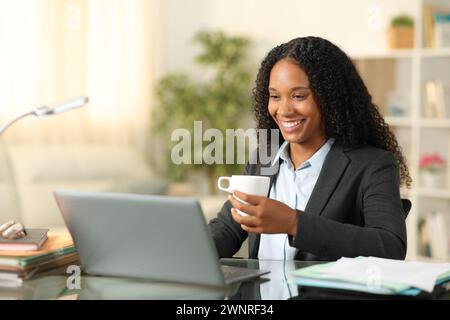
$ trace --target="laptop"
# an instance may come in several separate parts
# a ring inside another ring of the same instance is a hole
[[[221,266],[214,243],[210,234],[198,201],[192,198],[181,198],[167,196],[57,190],[54,195],[67,227],[73,238],[84,272],[94,275],[130,277],[213,286],[223,286],[259,277],[269,271]]]

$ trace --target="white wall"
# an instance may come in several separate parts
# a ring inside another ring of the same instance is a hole
[[[158,75],[179,70],[194,71],[192,64],[196,49],[190,40],[197,31],[205,29],[221,29],[232,34],[242,35],[250,37],[254,40],[255,46],[253,52],[255,56],[254,64],[257,66],[268,50],[277,45],[296,37],[311,35],[325,37],[340,46],[349,54],[359,54],[367,52],[382,51],[386,49],[385,32],[386,25],[392,16],[401,13],[414,14],[414,6],[419,2],[412,0],[322,0],[315,1],[300,0],[159,0],[158,43],[159,50],[157,61]]]

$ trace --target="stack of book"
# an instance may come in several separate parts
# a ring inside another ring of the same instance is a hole
[[[0,246],[8,250],[0,250],[0,287],[18,287],[22,285],[23,280],[26,280],[37,274],[56,268],[72,264],[79,264],[79,258],[69,234],[53,234],[49,233],[39,250],[35,250],[32,244],[9,244],[17,249],[21,249],[21,245],[28,250],[13,250],[6,244],[0,244]]]

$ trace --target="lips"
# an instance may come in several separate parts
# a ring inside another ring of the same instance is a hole
[[[305,121],[307,119],[295,119],[297,120],[293,120],[285,121],[279,120],[278,122],[283,131],[290,132],[294,131],[300,127]]]

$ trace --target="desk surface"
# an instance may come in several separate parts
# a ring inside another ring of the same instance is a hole
[[[53,270],[50,274],[37,276],[33,279],[25,281],[21,287],[11,288],[0,287],[0,299],[111,299],[115,300],[130,299],[136,300],[141,299],[158,299],[175,300],[179,299],[192,300],[200,299],[205,300],[211,299],[220,300],[226,299],[233,300],[281,300],[300,297],[297,286],[292,284],[290,272],[297,269],[322,262],[266,260],[236,259],[221,259],[223,265],[269,270],[272,272],[259,279],[233,285],[226,289],[220,289],[189,285],[159,282],[138,279],[107,277],[101,277],[81,275],[80,289],[69,289],[67,285],[69,275],[65,273],[66,269]]]
[[[90,276],[86,275],[81,276],[80,289],[69,289],[67,285],[69,274],[65,274],[66,268],[54,270],[50,273],[25,281],[21,287],[13,288],[0,287],[0,299],[171,299],[228,299],[232,300],[247,299],[253,300],[266,299],[287,299],[298,295],[297,286],[289,283],[291,270],[315,264],[315,262],[289,261],[263,260],[239,259],[221,259],[222,264],[226,265],[271,270],[271,272],[259,279],[233,285],[226,289],[220,289],[189,285],[159,282],[138,279]]]

